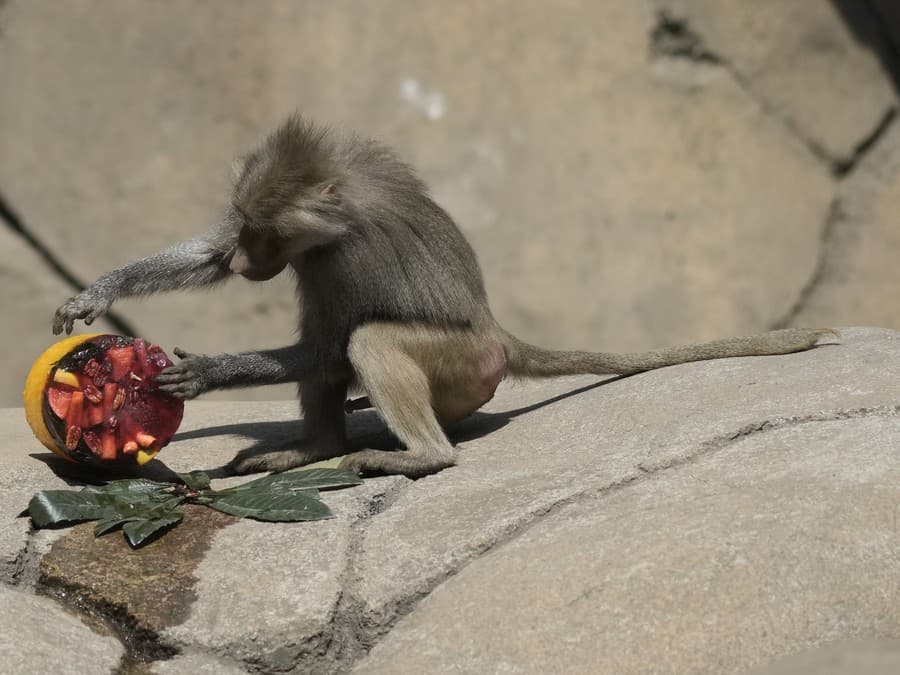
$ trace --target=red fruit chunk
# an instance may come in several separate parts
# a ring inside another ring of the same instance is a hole
[[[107,358],[112,366],[110,377],[112,381],[119,381],[126,377],[131,369],[134,355],[134,349],[130,346],[125,347],[112,347],[107,352]]]
[[[134,373],[142,378],[147,371],[149,365],[146,341],[138,337],[134,342]]]
[[[110,430],[104,433],[101,439],[101,446],[100,457],[104,460],[115,460],[117,456],[116,436],[115,431]]]
[[[66,418],[66,428],[69,429],[75,427],[81,428],[82,424],[82,416],[84,401],[84,393],[79,391],[74,391],[71,399]]]
[[[56,416],[61,419],[66,418],[72,395],[73,390],[69,388],[65,387],[52,386],[48,391],[48,402],[51,409]]]
[[[100,405],[92,404],[86,405],[86,412],[83,426],[88,427],[92,427],[101,424],[104,420],[103,410]]]
[[[104,385],[102,404],[103,419],[109,419],[114,408],[114,405],[118,391],[117,385],[113,382]]]

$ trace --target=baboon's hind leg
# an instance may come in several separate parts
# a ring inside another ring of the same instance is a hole
[[[341,467],[360,473],[402,474],[411,477],[417,477],[438,471],[454,464],[454,450],[437,419],[431,404],[431,385],[427,374],[400,341],[395,339],[394,331],[372,325],[358,329],[351,338],[348,354],[360,384],[367,393],[372,404],[406,449],[402,451],[386,451],[367,449],[349,455],[341,462]]]

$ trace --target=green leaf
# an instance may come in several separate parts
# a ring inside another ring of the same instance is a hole
[[[177,485],[138,478],[111,481],[101,486],[87,486],[80,491],[50,490],[36,493],[29,502],[28,511],[36,527],[87,520],[99,520],[94,529],[95,536],[100,536],[121,526],[130,544],[136,548],[164,529],[173,526],[184,517],[179,505],[186,499],[183,489],[176,489]],[[320,467],[271,475],[217,492],[209,489],[209,478],[202,470],[178,475],[189,489],[201,493],[191,499],[197,503],[204,503],[225,513],[267,521],[308,521],[334,517],[329,508],[318,499],[320,489],[345,487],[360,484],[360,478],[352,472]]]
[[[100,486],[86,486],[83,491],[98,493],[102,494],[119,495],[132,497],[157,493],[161,493],[173,489],[173,484],[169,483],[162,483],[145,479],[140,478],[136,479],[123,479],[112,481]]]
[[[334,469],[313,469],[286,472],[269,475],[246,483],[219,491],[215,494],[221,495],[245,492],[292,492],[325,488],[331,488],[346,487],[361,484],[362,480],[354,472]]]
[[[175,516],[175,523],[182,518],[183,512],[178,508],[184,497],[176,495],[166,495],[164,500],[152,502],[140,502],[133,504],[121,501],[116,501],[107,508],[102,519],[96,525],[94,531],[94,537],[101,536],[113,530],[118,526],[133,522],[142,522],[162,520],[167,520]]]
[[[146,541],[155,534],[166,528],[170,527],[181,521],[183,517],[183,512],[179,509],[171,511],[165,515],[150,519],[131,520],[123,525],[123,531],[129,543],[133,547],[137,547]]]
[[[178,473],[177,475],[189,489],[196,491],[207,490],[210,486],[210,478],[205,472],[198,470],[187,473]]]
[[[348,487],[362,484],[362,479],[353,471],[325,468],[318,468],[287,472],[275,475],[284,477],[284,482],[294,488],[314,487],[320,489]]]
[[[222,495],[208,505],[213,508],[232,515],[266,521],[277,521],[284,522],[321,520],[334,517],[330,509],[315,496],[303,490],[278,492],[267,490],[245,491]]]
[[[113,530],[132,519],[128,517],[121,517],[117,515],[116,516],[98,521],[94,529],[94,536],[97,537],[101,536]]]
[[[37,492],[29,502],[28,512],[33,521],[35,526],[39,528],[54,524],[98,519],[103,517],[107,507],[108,500],[104,500],[100,495],[86,491],[49,490]]]

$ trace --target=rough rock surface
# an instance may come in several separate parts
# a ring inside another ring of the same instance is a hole
[[[896,97],[892,89],[889,75],[879,65],[879,51],[886,47],[881,37],[877,18],[862,7],[843,18],[839,2],[790,3],[779,0],[759,0],[749,3],[739,0],[654,0],[665,26],[693,34],[695,41],[691,43],[683,33],[680,45],[688,50],[687,57],[723,61],[748,89],[790,128],[803,138],[816,153],[839,165],[851,161],[858,149],[896,107]],[[665,37],[667,31],[661,30],[658,35]]]
[[[191,652],[178,655],[169,660],[154,662],[150,671],[156,675],[238,675],[251,672],[230,661],[199,652]]]
[[[882,316],[885,325],[900,326],[900,250],[900,226],[896,217],[900,209],[900,127],[894,125],[841,187],[839,197],[826,230],[821,263],[791,322],[795,325],[828,325],[836,323],[861,323]]]
[[[185,523],[187,539],[208,539],[198,556],[177,554],[179,565],[155,562],[152,570],[182,583],[177,611],[162,610],[167,594],[122,597],[114,574],[134,579],[131,559],[160,560],[177,545],[178,530],[137,552],[130,552],[119,534],[93,544],[83,528],[31,534],[20,512],[32,491],[62,484],[51,468],[27,454],[37,450],[17,410],[0,411],[0,452],[6,469],[0,479],[0,512],[7,581],[26,590],[73,591],[120,631],[132,659],[181,654],[152,664],[156,672],[186,672],[197,667],[265,670],[393,672],[459,671],[724,672],[765,665],[818,646],[861,638],[900,638],[897,520],[900,508],[900,333],[878,329],[843,329],[841,343],[799,354],[690,364],[602,383],[583,377],[505,386],[484,410],[454,430],[461,450],[458,466],[415,482],[399,477],[372,479],[357,488],[323,494],[338,518],[310,524]],[[278,443],[301,432],[291,403],[191,402],[182,431],[160,456],[171,470],[213,470],[241,449]],[[352,437],[376,435],[381,426],[371,412],[350,415]],[[167,469],[157,460],[146,469],[157,478]]]
[[[579,497],[449,579],[394,629],[359,668],[360,672],[490,671],[577,672],[589,664],[592,672],[736,672],[803,645],[855,635],[896,635],[900,628],[900,592],[896,563],[900,554],[896,531],[900,492],[900,420],[892,409],[887,417],[869,412],[862,418],[792,420],[783,427],[753,431],[668,476],[636,477],[626,490],[599,490]]]
[[[199,231],[216,218],[225,201],[229,162],[286,113],[299,107],[312,116],[381,137],[421,170],[437,198],[459,221],[480,254],[496,316],[522,338],[562,346],[629,350],[756,330],[791,319],[814,283],[840,172],[847,175],[890,122],[897,98],[879,60],[886,32],[835,10],[837,4],[695,0],[579,1],[557,6],[539,0],[491,2],[399,2],[265,3],[165,3],[152,6],[136,1],[55,3],[9,0],[0,13],[0,142],[0,194],[14,206],[31,232],[84,283],[115,265]],[[237,281],[220,290],[123,303],[117,309],[138,332],[170,349],[177,345],[198,353],[276,346],[292,339],[295,322],[290,278],[260,285]],[[886,270],[890,284],[865,274],[865,317],[849,297],[835,292],[834,311],[841,320],[900,327],[887,307],[900,272]],[[39,320],[21,338],[3,334],[0,349],[19,364],[52,338]],[[216,394],[233,398],[291,398],[291,386]],[[10,313],[44,314],[21,295],[10,298]],[[0,403],[17,405],[17,384],[0,384]],[[51,309],[70,293],[61,289],[43,295]],[[889,233],[872,229],[873,251]]]
[[[113,672],[124,652],[122,646],[115,638],[96,634],[78,618],[65,611],[51,599],[0,586],[0,661],[3,671],[9,673],[96,673]]]
[[[816,648],[791,656],[769,665],[752,670],[748,675],[888,675],[892,673],[900,672],[900,641],[887,639],[871,639],[843,641]]]

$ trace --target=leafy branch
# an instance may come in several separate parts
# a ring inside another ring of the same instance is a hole
[[[28,512],[36,528],[95,520],[94,535],[99,536],[121,528],[131,547],[138,547],[180,522],[185,514],[180,505],[187,503],[205,505],[231,515],[265,521],[287,522],[321,520],[333,517],[332,511],[320,500],[319,489],[347,487],[360,484],[361,480],[355,473],[331,468],[315,468],[270,475],[236,486],[220,490],[211,490],[209,477],[200,471],[177,475],[181,482],[159,482],[141,478],[110,481],[100,486],[89,486],[78,490],[47,490],[36,493],[29,502]]]

